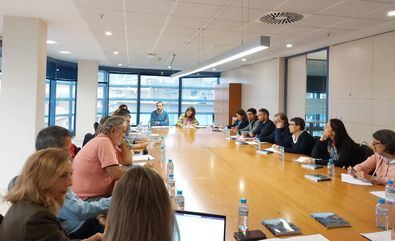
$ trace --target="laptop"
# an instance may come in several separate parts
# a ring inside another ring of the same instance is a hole
[[[178,224],[180,236],[180,241],[225,241],[226,225],[226,216],[213,214],[200,213],[196,212],[184,211],[176,210],[176,219]]]

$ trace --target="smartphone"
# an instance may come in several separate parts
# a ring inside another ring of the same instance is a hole
[[[253,241],[257,240],[266,239],[266,235],[260,230],[252,230],[250,231],[245,232],[247,233],[241,232],[235,232],[234,234],[234,238],[238,241]]]

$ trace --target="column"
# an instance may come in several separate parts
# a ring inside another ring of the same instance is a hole
[[[94,130],[93,125],[95,121],[96,117],[97,86],[98,78],[98,62],[91,60],[78,60],[78,79],[76,119],[76,143],[82,143],[83,138],[86,133],[93,133]]]
[[[3,23],[3,42],[2,79],[0,97],[0,109],[1,113],[0,124],[0,151],[1,155],[0,162],[0,190],[5,188],[11,178],[19,173],[28,156],[32,154],[35,150],[35,138],[38,131],[44,127],[46,60],[47,48],[46,44],[47,32],[47,24],[38,18],[32,18],[5,16]]]

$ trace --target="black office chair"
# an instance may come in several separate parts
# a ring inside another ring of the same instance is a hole
[[[1,213],[0,215],[0,224],[1,224],[4,218],[4,217]]]

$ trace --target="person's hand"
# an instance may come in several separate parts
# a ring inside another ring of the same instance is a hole
[[[279,121],[275,123],[276,128],[283,128],[284,126],[284,122],[283,121]]]
[[[355,173],[355,177],[361,180],[368,181],[370,181],[371,180],[371,176],[367,173],[366,173],[363,171],[358,171]]]
[[[102,241],[104,237],[103,234],[99,233],[96,233],[96,234],[86,239],[81,240],[83,241]]]
[[[98,215],[97,219],[98,219],[99,224],[103,226],[106,226],[106,219],[105,215],[101,214],[102,215]]]
[[[253,132],[248,132],[248,134],[250,137],[254,137],[254,136]]]
[[[274,145],[273,143],[272,148],[277,151],[279,150],[279,146],[275,144]]]
[[[153,162],[151,161],[149,161],[143,166],[148,167],[153,167]]]
[[[315,164],[315,160],[312,158],[308,157],[304,159],[303,162],[303,163],[308,164]]]
[[[349,166],[347,169],[348,174],[354,177],[356,177],[356,171],[353,167]]]
[[[324,131],[321,137],[320,136],[320,141],[324,141],[328,139],[328,137],[325,133]]]

